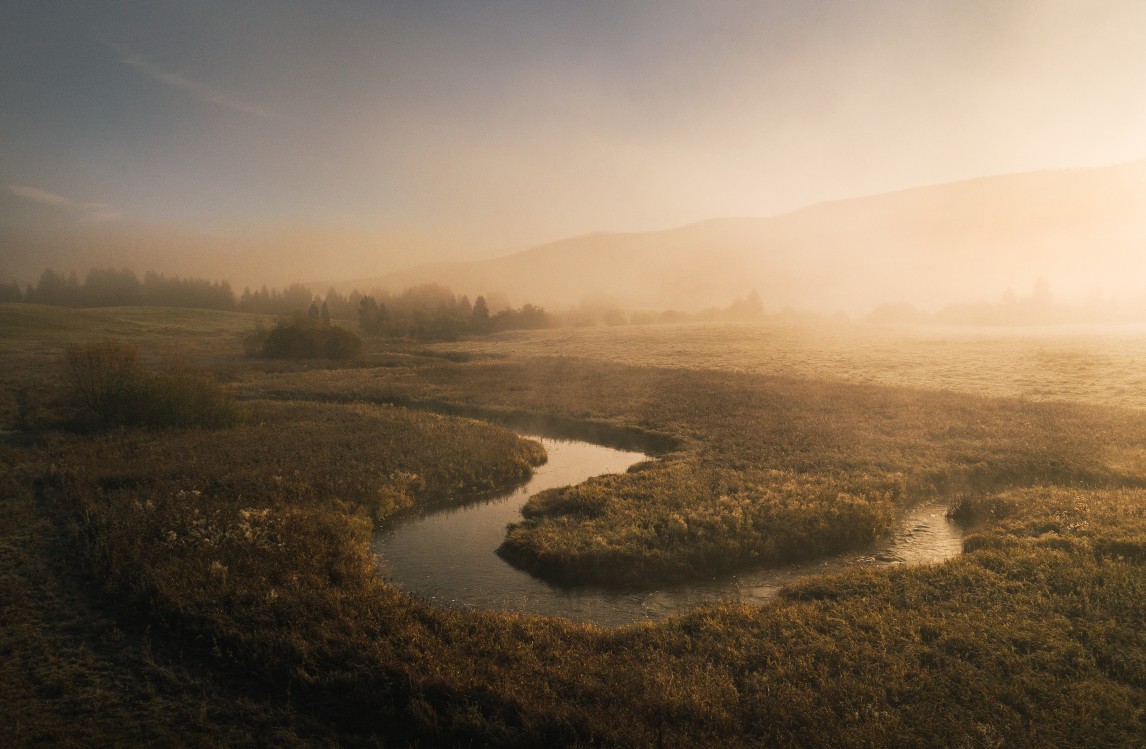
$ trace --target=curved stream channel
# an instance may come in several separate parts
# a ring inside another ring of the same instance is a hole
[[[713,579],[634,592],[589,586],[559,589],[505,563],[495,552],[504,537],[506,524],[521,520],[520,509],[531,495],[549,488],[580,483],[595,475],[624,472],[630,465],[648,459],[646,455],[585,442],[524,435],[543,443],[550,459],[524,485],[460,507],[434,507],[413,515],[404,514],[380,528],[371,544],[381,573],[392,583],[430,603],[446,607],[490,609],[539,613],[607,626],[615,626],[682,613],[701,604],[730,599],[750,603],[772,599],[782,586],[806,577],[862,566],[938,562],[954,556],[962,551],[963,531],[945,516],[945,504],[935,503],[918,506],[904,515],[893,533],[869,548],[806,563],[719,576]]]

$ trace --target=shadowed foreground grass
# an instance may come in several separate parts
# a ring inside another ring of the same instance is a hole
[[[606,630],[540,617],[434,610],[379,581],[367,550],[369,527],[355,489],[370,485],[353,467],[347,484],[332,481],[322,461],[294,463],[298,443],[319,424],[359,420],[357,437],[436,432],[435,421],[464,438],[498,436],[480,425],[386,408],[258,404],[266,431],[137,433],[125,431],[96,440],[54,439],[49,453],[7,449],[7,504],[22,511],[21,523],[5,526],[4,549],[22,548],[26,565],[5,574],[7,673],[4,724],[18,743],[116,743],[123,736],[206,744],[737,746],[1138,746],[1146,735],[1146,554],[1146,491],[1024,488],[965,501],[963,511],[985,523],[963,557],[941,565],[846,573],[799,584],[770,607],[713,607],[658,624]],[[79,613],[98,612],[75,626],[53,621],[44,630],[29,621],[59,614],[32,582],[38,575],[70,589]],[[44,469],[36,504],[21,486]],[[31,537],[52,548],[46,563],[29,549]],[[88,569],[98,590],[74,590]],[[117,719],[84,721],[105,706]],[[214,448],[226,436],[231,460]],[[261,456],[250,474],[243,469],[252,455]],[[97,638],[100,620],[113,629]]]

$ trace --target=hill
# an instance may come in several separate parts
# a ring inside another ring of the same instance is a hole
[[[770,307],[792,306],[830,312],[841,309],[862,313],[884,302],[903,301],[926,307],[998,296],[1007,288],[1026,291],[1040,278],[1048,281],[1054,293],[1076,298],[1096,291],[1132,296],[1146,292],[1146,160],[1117,166],[1001,175],[818,204],[772,218],[721,218],[663,231],[631,233],[599,233],[566,239],[490,260],[419,266],[355,284],[397,290],[419,283],[438,282],[471,296],[501,290],[515,303],[527,302],[557,307],[606,298],[631,307],[694,309],[723,304],[756,288]]]

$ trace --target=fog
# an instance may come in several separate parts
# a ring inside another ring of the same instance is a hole
[[[436,279],[469,294],[504,291],[512,301],[563,307],[602,297],[630,307],[700,309],[759,291],[766,305],[862,315],[882,304],[903,302],[927,310],[1029,293],[1041,278],[1064,304],[1112,297],[1129,306],[1145,294],[1146,120],[1146,6],[1134,0],[1090,2],[865,2],[666,3],[653,12],[630,3],[382,3],[332,8],[315,4],[73,7],[66,14],[27,6],[0,10],[0,86],[0,281],[32,282],[45,267],[82,274],[97,265],[229,279],[234,286],[406,284]]]

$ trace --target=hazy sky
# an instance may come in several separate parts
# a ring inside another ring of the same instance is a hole
[[[108,251],[128,245],[137,257],[222,252],[300,263],[297,273],[361,276],[420,260],[495,254],[584,232],[665,228],[715,216],[775,214],[813,202],[988,174],[1125,161],[1146,157],[1146,3],[1141,0],[805,0],[617,2],[483,0],[380,2],[43,2],[0,4],[0,238],[19,236],[25,244],[7,263],[43,267],[34,253],[61,235]]]

